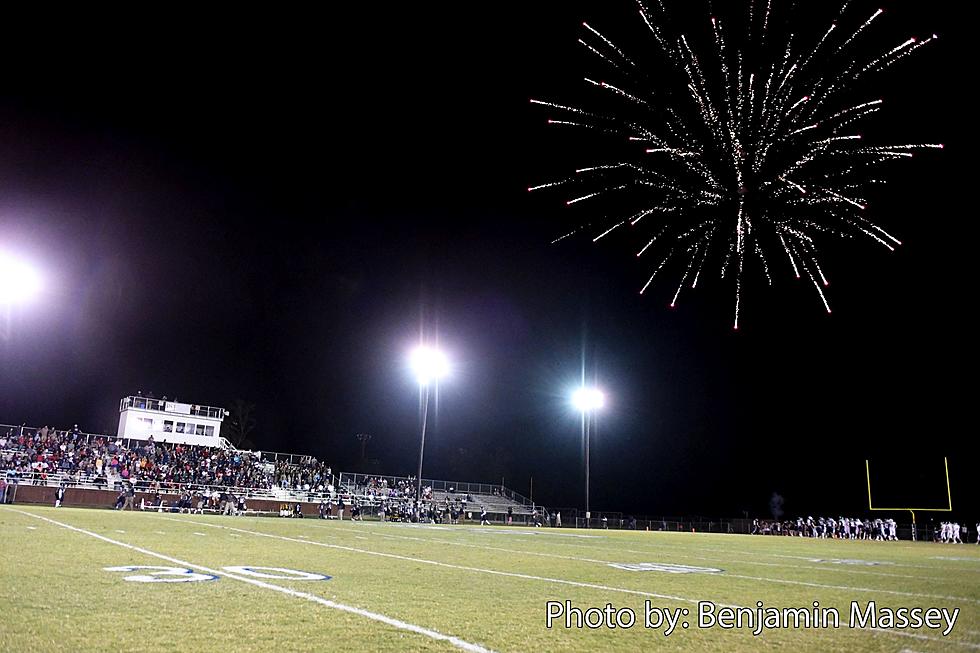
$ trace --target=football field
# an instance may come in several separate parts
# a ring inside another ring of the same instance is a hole
[[[513,528],[471,524],[447,526],[123,512],[17,505],[0,507],[0,585],[4,596],[0,614],[0,651],[304,651],[575,651],[660,649],[689,651],[776,650],[819,651],[980,651],[980,546],[848,541],[708,534]],[[932,607],[931,626],[887,621],[894,610]],[[779,613],[761,632],[747,621],[761,603]],[[781,627],[783,608],[797,608],[795,620],[813,618],[807,627]]]

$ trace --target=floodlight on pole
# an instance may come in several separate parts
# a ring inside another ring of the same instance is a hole
[[[5,253],[0,250],[0,340],[7,341],[11,336],[12,310],[15,305],[27,302],[39,292],[41,284],[39,275],[32,266]]]
[[[420,345],[410,353],[409,364],[420,385],[425,386],[446,376],[449,371],[448,359],[442,351],[432,347]]]
[[[39,276],[33,267],[0,251],[0,305],[7,305],[19,303],[30,299],[40,290],[40,281]]]
[[[605,406],[605,394],[600,390],[593,387],[582,386],[573,391],[571,398],[571,402],[575,409],[581,413],[582,435],[585,445],[585,504],[586,524],[587,528],[591,517],[590,508],[590,446],[591,426],[597,411]]]
[[[431,385],[449,374],[449,364],[448,359],[444,353],[438,349],[424,345],[418,345],[409,355],[409,365],[419,384],[420,400],[419,408],[420,414],[420,448],[418,466],[416,496],[416,508],[420,510],[420,503],[422,495],[422,477],[426,428]],[[420,512],[418,519],[422,520]]]
[[[603,392],[597,388],[581,387],[572,392],[572,403],[575,408],[583,413],[591,412],[603,407],[605,403],[605,397]]]

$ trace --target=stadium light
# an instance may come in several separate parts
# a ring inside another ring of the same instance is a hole
[[[605,406],[605,394],[597,388],[583,385],[572,392],[571,402],[575,409],[581,413],[582,421],[582,435],[585,445],[585,504],[586,526],[588,527],[591,516],[590,509],[590,444],[591,426],[596,417],[596,412]]]
[[[597,388],[580,387],[573,392],[571,401],[573,406],[579,411],[583,413],[587,413],[602,408],[605,402],[605,397],[603,392]]]
[[[446,376],[449,371],[448,359],[442,351],[421,344],[411,352],[409,360],[410,366],[420,385],[425,386]]]
[[[40,281],[39,276],[33,267],[0,251],[0,305],[8,305],[26,301],[36,295],[40,288]]]
[[[422,477],[426,428],[431,385],[448,375],[450,366],[446,355],[438,349],[424,345],[419,345],[409,354],[409,365],[419,384],[420,398],[420,448],[418,466],[416,496],[416,510],[422,495]]]

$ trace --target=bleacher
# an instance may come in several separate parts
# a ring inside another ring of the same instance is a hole
[[[468,511],[479,511],[485,507],[489,513],[496,515],[506,515],[511,508],[513,516],[531,516],[536,508],[530,499],[502,485],[428,479],[423,478],[421,486],[431,488],[433,501],[439,503],[458,501],[466,501]],[[377,484],[384,480],[388,490],[399,487],[400,482],[412,490],[407,494],[413,497],[417,481],[411,477],[407,477],[341,472],[338,476],[338,489],[346,494],[368,500],[381,496],[379,487],[370,485],[372,480]]]
[[[4,461],[23,460],[24,450],[7,447],[0,450],[0,474],[9,482],[22,486],[55,488],[61,486],[82,490],[118,492],[125,483],[132,482],[138,492],[167,494],[169,503],[184,491],[212,493],[226,492],[252,500],[307,504],[311,510],[322,501],[338,502],[341,498],[348,505],[356,500],[372,514],[371,508],[381,505],[383,499],[406,501],[414,499],[416,483],[414,478],[350,473],[331,474],[330,482],[322,489],[302,487],[282,487],[270,481],[276,463],[300,467],[314,459],[309,456],[271,452],[239,452],[253,458],[268,472],[268,482],[259,487],[243,487],[195,482],[185,483],[137,479],[127,480],[105,468],[100,475],[76,469],[62,469],[60,465],[53,470],[33,471],[11,469]],[[462,504],[466,512],[479,513],[485,508],[495,521],[503,521],[510,510],[516,521],[523,522],[534,513],[535,507],[528,498],[502,485],[423,479],[423,487],[431,488],[431,501],[441,505],[447,502]],[[147,441],[100,434],[78,433],[77,444],[104,446],[108,443],[117,443],[121,450],[132,450],[145,445]],[[39,428],[0,424],[0,435],[32,438],[39,433]],[[382,478],[390,489],[402,484],[404,491],[390,495],[371,483],[379,484]],[[54,462],[59,461],[64,453],[56,451],[38,451],[42,458]],[[50,429],[49,433],[56,437],[69,435],[67,431]],[[223,448],[230,451],[238,451],[226,444]],[[171,447],[168,443],[160,442],[154,444]]]

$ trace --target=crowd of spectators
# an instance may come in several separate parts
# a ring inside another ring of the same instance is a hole
[[[246,491],[279,488],[306,495],[308,501],[320,502],[321,514],[348,514],[356,519],[365,513],[375,514],[383,520],[455,523],[469,510],[473,510],[474,497],[450,487],[444,497],[436,502],[431,485],[422,486],[420,501],[416,496],[418,477],[392,478],[377,476],[358,478],[354,484],[335,489],[331,467],[311,456],[266,461],[253,452],[153,440],[152,436],[143,442],[86,433],[75,427],[68,429],[13,427],[0,432],[0,477],[5,484],[57,485],[62,488],[84,485],[118,490],[116,508],[188,512],[215,511],[227,514],[243,514]],[[502,496],[495,487],[492,496]],[[168,499],[162,493],[179,496]]]
[[[416,475],[400,478],[391,478],[380,476],[366,476],[357,478],[355,484],[346,488],[352,494],[373,498],[400,499],[414,498],[418,490],[418,481]],[[450,503],[457,501],[474,502],[474,497],[467,493],[461,493],[457,496],[456,488],[450,485],[446,490],[444,501]],[[421,489],[421,500],[434,501],[433,488],[429,485],[423,485]],[[494,487],[491,493],[493,497],[503,497],[498,489]]]
[[[298,464],[283,460],[275,461],[273,476],[275,486],[291,490],[299,490],[319,493],[332,492],[332,468],[314,457],[303,457]]]
[[[417,485],[416,476],[410,476],[406,478],[394,479],[389,483],[389,478],[381,477],[361,477],[356,482],[355,493],[363,496],[392,499],[401,499],[415,496]],[[422,488],[422,498],[426,500],[432,500],[432,489],[429,485]]]
[[[175,489],[179,486],[228,487],[247,489],[271,489],[278,486],[286,489],[325,490],[330,488],[330,467],[309,456],[294,464],[288,461],[266,462],[253,452],[155,441],[151,435],[146,441],[134,442],[111,437],[83,434],[76,425],[70,430],[11,428],[0,434],[0,473],[9,480],[47,486],[51,475],[60,473],[59,480],[69,486],[84,483],[114,487],[120,482],[131,484],[141,490]]]

